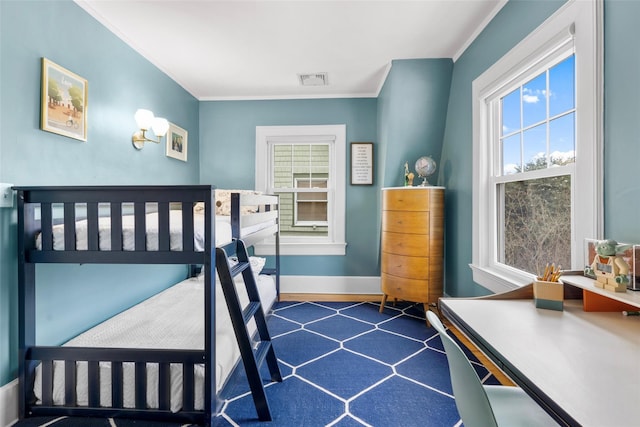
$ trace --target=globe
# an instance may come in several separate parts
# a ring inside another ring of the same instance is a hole
[[[427,177],[431,176],[436,170],[436,162],[429,156],[423,156],[418,159],[415,164],[415,169],[419,177],[423,178],[422,186],[430,185],[427,180]]]

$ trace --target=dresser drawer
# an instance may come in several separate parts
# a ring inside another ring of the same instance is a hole
[[[382,231],[382,236],[381,251],[393,254],[409,256],[416,256],[429,257],[430,239],[428,235],[414,235],[408,236],[407,234]]]
[[[414,234],[429,234],[429,212],[411,211],[385,211],[382,217],[382,230],[399,233]]]
[[[431,194],[433,190],[417,188],[413,188],[409,189],[382,190],[382,209],[385,210],[422,211],[429,210]]]
[[[429,258],[420,256],[408,256],[398,255],[386,252],[383,251],[381,255],[381,268],[382,272],[399,277],[422,280],[425,280],[429,278]]]
[[[399,277],[384,273],[381,273],[381,289],[383,293],[401,300],[417,302],[437,302],[437,296],[434,301],[430,301],[429,288],[429,282],[426,280],[418,280]]]

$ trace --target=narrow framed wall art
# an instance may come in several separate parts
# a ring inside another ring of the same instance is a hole
[[[169,124],[169,129],[166,136],[166,156],[186,162],[187,161],[188,141],[188,132],[184,129],[172,123]]]
[[[373,179],[374,169],[373,142],[351,142],[351,185],[373,185]]]
[[[41,129],[50,132],[83,141],[87,141],[87,110],[88,84],[87,80],[45,58],[42,58],[41,105]]]

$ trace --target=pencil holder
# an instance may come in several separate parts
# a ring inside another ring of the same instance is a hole
[[[562,282],[552,282],[535,280],[533,283],[533,287],[534,299],[536,308],[539,308],[552,310],[563,311],[564,287]]]

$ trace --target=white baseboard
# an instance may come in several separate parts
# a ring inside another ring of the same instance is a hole
[[[5,427],[11,426],[13,424],[18,421],[18,394],[19,390],[18,383],[18,379],[16,379],[1,387],[0,388],[0,426]]]
[[[297,294],[301,293],[320,294],[381,294],[380,285],[380,277],[376,276],[294,276],[284,275],[280,277],[280,292]]]

